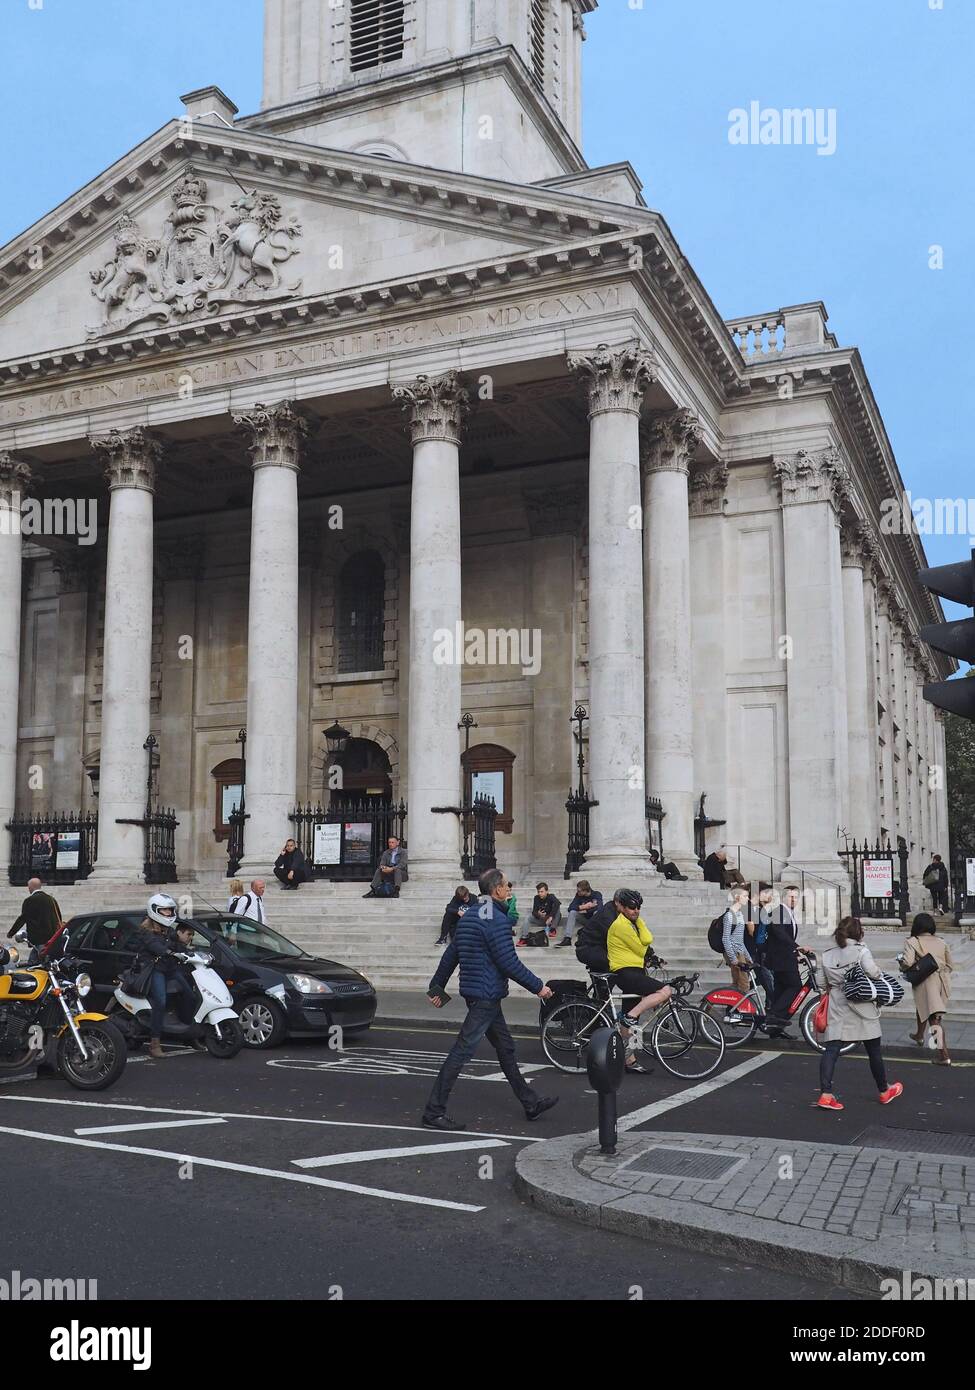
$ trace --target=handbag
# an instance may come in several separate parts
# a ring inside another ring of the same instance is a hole
[[[846,998],[852,1003],[873,1003],[879,1008],[892,1006],[900,1002],[904,997],[904,988],[894,976],[883,973],[875,980],[866,975],[860,960],[847,970],[843,979],[843,991]]]
[[[829,992],[823,994],[813,1016],[813,1028],[816,1033],[825,1033],[828,1026],[829,1002]]]
[[[938,962],[932,954],[925,952],[919,954],[918,958],[910,967],[902,967],[902,974],[912,987],[919,985],[925,980],[938,971],[939,967]]]
[[[119,984],[125,993],[135,997],[146,997],[148,993],[149,981],[155,966],[155,960],[151,959],[145,964],[141,965],[137,962],[120,975]]]
[[[940,876],[937,870],[930,870],[923,876],[922,883],[926,888],[931,889],[937,886],[940,881]]]
[[[526,945],[530,947],[548,947],[549,944],[546,930],[541,930],[530,933],[525,937]]]

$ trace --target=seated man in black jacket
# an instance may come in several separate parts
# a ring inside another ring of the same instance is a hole
[[[298,890],[303,882],[307,881],[310,876],[305,858],[293,839],[288,839],[274,866],[274,874],[284,888]]]
[[[610,970],[607,951],[607,940],[609,929],[620,913],[621,908],[614,895],[614,900],[601,907],[586,920],[578,934],[576,945],[576,957],[589,969],[597,972],[606,973]]]
[[[735,886],[745,886],[745,881],[740,871],[736,868],[727,866],[727,854],[724,848],[710,853],[706,858],[703,865],[703,876],[705,881],[717,883],[726,889]]]

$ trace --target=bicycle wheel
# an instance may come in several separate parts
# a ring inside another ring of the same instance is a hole
[[[813,1026],[813,1017],[821,999],[820,995],[814,994],[803,1008],[800,1018],[800,1030],[805,1041],[816,1051],[821,1053],[825,1050],[821,1035],[817,1034]],[[857,1046],[855,1042],[850,1042],[843,1045],[840,1049],[841,1053],[847,1053]]]
[[[696,1079],[710,1075],[720,1064],[725,1052],[725,1040],[720,1026],[709,1014],[697,1007],[676,1005],[663,1010],[653,1026],[650,1044],[651,1053],[671,1074],[687,1079]]]
[[[589,1043],[594,1032],[605,1024],[600,1010],[590,1003],[582,1000],[559,1005],[546,1018],[541,1034],[541,1043],[546,1056],[553,1065],[564,1072],[577,1073],[585,1070]]]
[[[728,1005],[708,1003],[704,1006],[704,1010],[721,1028],[726,1047],[733,1048],[751,1040],[757,1031],[758,1003],[757,996],[751,994],[742,999],[738,1005]]]

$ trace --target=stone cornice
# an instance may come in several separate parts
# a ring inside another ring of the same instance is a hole
[[[691,459],[703,437],[703,430],[697,415],[684,407],[658,414],[641,424],[641,463],[644,474],[661,471],[672,471],[689,475]]]
[[[720,515],[724,513],[727,502],[727,488],[730,472],[726,464],[720,462],[712,467],[700,468],[693,471],[689,478],[689,510],[691,516]]]
[[[112,429],[103,434],[90,436],[89,441],[93,450],[101,456],[110,491],[128,488],[154,492],[157,466],[163,455],[163,442],[151,431],[139,426],[124,430]]]
[[[795,454],[776,457],[773,461],[773,473],[780,489],[782,506],[786,506],[822,502],[829,502],[838,515],[848,495],[850,477],[837,449],[828,448],[814,453],[800,448]]]
[[[399,402],[408,416],[408,428],[414,446],[425,441],[440,441],[460,446],[464,419],[470,410],[469,395],[457,370],[451,370],[437,377],[419,376],[412,382],[394,386],[392,392],[394,399]]]
[[[300,472],[300,447],[309,430],[308,421],[300,414],[292,401],[282,401],[271,405],[258,403],[247,413],[233,416],[234,423],[248,432],[251,437],[250,449],[253,470],[268,467],[278,467]]]
[[[658,379],[658,367],[652,352],[635,342],[624,346],[612,348],[606,344],[599,344],[591,353],[569,353],[566,360],[569,370],[580,377],[588,390],[590,417],[606,412],[619,411],[639,415],[647,387]]]

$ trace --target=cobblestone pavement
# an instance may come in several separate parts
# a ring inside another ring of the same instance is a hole
[[[900,1277],[904,1270],[936,1278],[975,1278],[975,1158],[903,1153],[885,1149],[701,1134],[631,1132],[620,1135],[615,1158],[601,1155],[593,1135],[565,1136],[528,1149],[518,1158],[518,1185],[523,1196],[544,1208],[591,1224],[657,1239],[677,1240],[693,1248],[762,1259],[773,1268],[804,1271],[862,1292],[878,1294],[882,1277]]]

